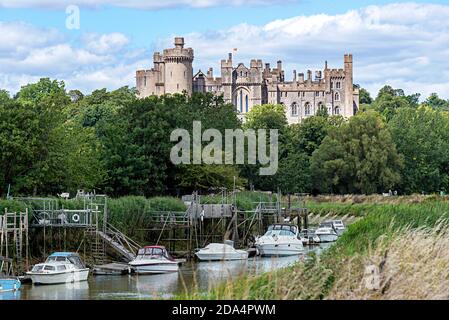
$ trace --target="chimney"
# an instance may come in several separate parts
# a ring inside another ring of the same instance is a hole
[[[298,82],[303,83],[304,81],[304,73],[299,73],[298,78]]]
[[[182,37],[175,37],[174,42],[175,48],[182,49],[184,46],[184,38]]]
[[[277,61],[277,68],[279,72],[282,70],[282,63],[279,59],[279,61]]]
[[[312,81],[312,72],[313,71],[309,70],[307,72],[307,79],[308,81]]]
[[[207,77],[209,78],[213,78],[213,68],[209,68],[207,72]]]
[[[229,53],[228,56],[228,60],[231,61],[232,61],[232,53]]]
[[[296,70],[293,70],[293,82],[296,82],[297,78],[297,75]]]
[[[265,68],[266,70],[270,70],[270,63],[265,63]]]

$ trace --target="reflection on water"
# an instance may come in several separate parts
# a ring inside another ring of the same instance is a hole
[[[206,290],[219,282],[235,278],[245,273],[256,274],[289,266],[300,260],[304,259],[305,255],[284,257],[256,257],[245,260],[218,262],[186,262],[180,269],[179,273],[160,274],[156,275],[110,276],[91,276],[88,281],[79,283],[43,286],[24,284],[20,292],[12,293],[0,293],[0,299],[51,300],[112,299],[137,299],[168,298],[178,293],[182,293],[196,287],[202,290]],[[306,250],[318,253],[331,244],[323,244]]]

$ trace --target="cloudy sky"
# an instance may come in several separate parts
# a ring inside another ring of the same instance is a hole
[[[326,59],[331,67],[341,68],[344,53],[353,53],[355,61],[355,81],[375,94],[385,83],[404,90],[408,93],[420,92],[424,97],[435,91],[442,97],[449,99],[449,0],[417,1],[319,0],[72,0],[0,0],[0,87],[14,93],[23,85],[43,77],[64,80],[69,89],[81,89],[85,94],[99,88],[115,89],[125,85],[134,86],[135,69],[151,68],[152,52],[172,45],[173,36],[184,36],[187,44],[195,49],[194,70],[212,68],[218,73],[220,60],[236,47],[235,60],[248,63],[251,58],[259,58],[274,65],[277,60],[282,60],[289,80],[294,69],[299,72],[322,69]],[[80,10],[80,29],[66,28],[71,17],[66,8],[76,4]]]

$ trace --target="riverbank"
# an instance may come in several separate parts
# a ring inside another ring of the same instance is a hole
[[[342,215],[352,213],[360,215],[361,219],[351,225],[335,245],[319,256],[313,256],[305,262],[300,262],[289,268],[256,276],[244,276],[236,280],[223,283],[206,292],[199,291],[180,297],[191,299],[364,299],[420,299],[439,298],[445,295],[443,288],[448,288],[449,252],[448,232],[449,204],[445,198],[416,196],[407,198],[392,197],[380,203],[344,201],[333,202],[325,201],[309,201],[307,207],[313,212],[325,215],[330,212]]]

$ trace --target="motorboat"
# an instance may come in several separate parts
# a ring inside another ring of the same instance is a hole
[[[52,284],[71,283],[85,281],[88,279],[89,271],[85,266],[80,257],[77,253],[65,252],[56,252],[49,256],[45,262],[46,263],[35,264],[32,270],[26,273],[31,279],[34,284]]]
[[[338,235],[340,236],[345,230],[346,229],[344,224],[342,220],[332,220],[333,225],[335,230],[336,230]]]
[[[336,231],[332,222],[325,222],[320,224],[319,228],[315,231],[316,236],[318,236],[320,244],[321,243],[329,242],[333,242],[338,239],[338,235]]]
[[[235,260],[243,260],[248,259],[249,254],[248,251],[235,249],[230,243],[211,243],[204,248],[201,249],[195,253],[199,260],[204,261],[214,261]]]
[[[308,245],[313,244],[321,242],[320,241],[319,237],[315,234],[315,230],[313,229],[302,229],[300,233],[300,238],[303,244],[304,245]]]
[[[179,262],[172,258],[167,251],[165,247],[161,246],[146,246],[146,247],[139,249],[136,258],[128,263],[134,269],[137,274],[156,274],[173,272],[177,272],[179,269]]]
[[[298,227],[290,224],[273,224],[275,225],[270,225],[266,233],[262,236],[256,239],[255,245],[258,251],[261,256],[282,256],[297,255],[303,253],[304,249],[303,244],[299,236]]]
[[[11,275],[12,273],[12,259],[1,257],[0,258],[0,293],[9,292],[14,292],[19,290],[21,286],[21,282],[18,278]]]

